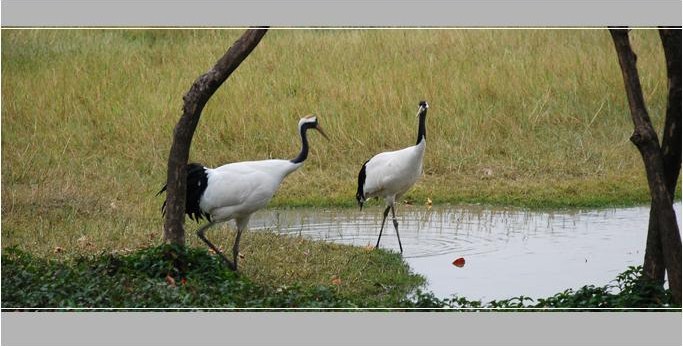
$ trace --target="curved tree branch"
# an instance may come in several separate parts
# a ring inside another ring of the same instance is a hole
[[[170,243],[184,245],[185,237],[183,226],[186,194],[186,170],[192,138],[203,109],[209,99],[222,84],[258,44],[268,29],[249,29],[239,38],[217,62],[213,68],[196,79],[187,93],[183,97],[184,102],[183,113],[174,130],[174,134],[169,156],[167,172],[167,192],[166,213],[164,227],[164,240]]]

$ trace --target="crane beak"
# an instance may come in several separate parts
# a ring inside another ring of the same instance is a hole
[[[426,106],[420,106],[419,105],[418,110],[416,114],[416,118],[418,117],[421,112],[430,107]]]
[[[315,129],[320,132],[323,137],[329,141],[329,139],[325,132],[323,130],[321,126],[320,125],[316,125]]]

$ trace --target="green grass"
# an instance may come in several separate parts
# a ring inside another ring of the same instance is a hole
[[[272,30],[207,104],[194,137],[190,159],[212,166],[234,161],[294,157],[300,148],[295,126],[300,116],[316,112],[331,141],[311,135],[312,152],[303,168],[287,178],[270,206],[353,206],[357,173],[363,161],[378,152],[414,144],[417,102],[423,98],[430,102],[424,177],[404,199],[421,204],[429,197],[436,203],[484,203],[538,208],[619,206],[646,203],[649,197],[642,161],[629,139],[632,129],[622,79],[610,35],[604,30]],[[160,243],[162,220],[159,210],[163,197],[153,196],[165,181],[167,157],[173,129],[181,113],[182,97],[197,76],[209,69],[243,31],[231,30],[30,30],[2,30],[2,247],[14,246],[38,256],[64,259],[105,251],[143,248]],[[258,284],[291,276],[309,286],[328,282],[332,275],[342,275],[343,291],[352,290],[364,274],[343,273],[344,256],[307,267],[288,262],[287,248],[275,257],[259,244],[296,244],[273,235],[247,231],[255,246],[243,246],[245,275]],[[655,30],[635,30],[631,34],[648,109],[657,129],[662,128],[667,86],[661,43]],[[210,234],[226,245],[231,233],[226,228]],[[193,236],[188,236],[190,246],[204,246]]]
[[[390,307],[426,283],[422,276],[413,273],[398,253],[368,248],[313,241],[297,236],[281,236],[271,232],[246,232],[242,237],[240,250],[239,271],[242,277],[255,285],[275,290],[291,287],[299,288],[307,292],[316,290],[320,287],[326,287],[342,300],[364,307],[381,306]],[[140,260],[153,262],[138,265],[166,269],[162,278],[171,270],[171,263],[163,260],[163,246],[158,246],[158,240],[150,239],[147,245],[133,249],[125,248],[108,252],[87,239],[78,239],[74,248],[64,247],[53,253],[45,254],[35,251],[38,258],[50,258],[53,262],[40,264],[57,267],[82,262],[97,262],[110,257],[110,253],[128,258],[131,265]],[[203,263],[216,256],[209,256],[210,250],[192,236],[190,240],[191,255],[187,261]],[[223,227],[207,234],[217,244],[232,244],[234,232]],[[212,271],[202,284],[209,285],[218,281],[213,275],[225,275],[216,272],[230,271],[225,268],[219,269],[212,264],[205,270]],[[29,258],[29,263],[36,260],[25,256],[33,249],[23,250],[26,246],[9,248],[23,251],[21,258]],[[14,277],[13,270],[7,268],[3,257],[3,277]],[[122,272],[121,276],[111,280],[122,280],[126,277],[136,277],[138,273]],[[147,306],[163,302],[151,300]],[[50,275],[51,271],[45,268],[45,275]],[[40,287],[35,285],[22,285],[22,287]],[[218,246],[223,251],[230,246]],[[211,263],[220,261],[212,259]],[[77,272],[84,269],[73,269]]]
[[[409,292],[402,291],[407,287],[391,285],[395,280],[385,275],[373,276],[374,282],[368,284],[359,282],[350,290],[341,290],[338,283],[329,282],[313,285],[302,285],[287,278],[261,283],[247,275],[239,275],[229,269],[215,256],[209,255],[205,249],[156,246],[128,253],[117,253],[80,256],[67,260],[43,259],[14,248],[7,248],[3,251],[2,308],[218,308],[270,308],[365,307],[390,307],[400,303]],[[398,255],[377,251],[368,257],[380,268],[389,271],[404,266]]]

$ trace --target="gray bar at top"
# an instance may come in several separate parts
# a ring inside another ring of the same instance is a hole
[[[194,1],[122,0],[2,0],[2,26],[94,26],[98,27],[131,26],[235,27],[264,25],[292,27],[387,26],[473,27],[540,26],[562,27],[567,26],[590,27],[612,25],[639,26],[681,26],[681,0],[525,0],[462,0],[458,1],[436,0],[410,1],[362,0],[247,0],[230,1],[202,0]]]

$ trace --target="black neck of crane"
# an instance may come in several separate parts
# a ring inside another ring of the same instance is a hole
[[[314,128],[315,124],[311,123],[307,123],[300,127],[300,134],[302,142],[302,147],[300,152],[297,157],[289,161],[295,164],[301,163],[307,159],[309,148],[306,131],[310,128]]]
[[[416,145],[419,144],[424,138],[426,141],[426,128],[425,124],[427,112],[427,109],[423,109],[419,114],[419,123],[417,141]]]

